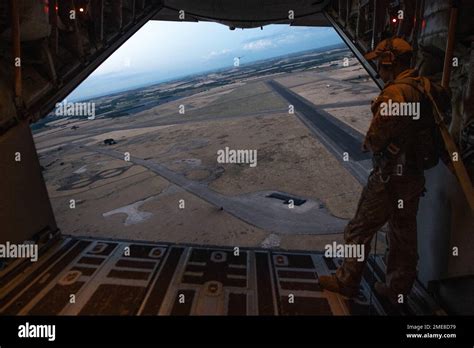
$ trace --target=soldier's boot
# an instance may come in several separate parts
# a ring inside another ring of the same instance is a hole
[[[380,296],[388,300],[392,305],[396,305],[401,304],[398,302],[398,298],[399,294],[396,293],[391,289],[384,283],[380,282],[375,282],[374,287],[375,292]]]
[[[335,275],[320,275],[319,278],[319,282],[322,288],[332,292],[335,292],[349,298],[352,298],[358,295],[359,289],[358,287],[354,287],[345,285],[341,283]]]

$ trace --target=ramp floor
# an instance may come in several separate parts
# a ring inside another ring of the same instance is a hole
[[[296,252],[262,249],[238,249],[216,247],[89,239],[63,237],[41,256],[38,262],[18,267],[3,275],[0,289],[0,314],[5,315],[388,315],[410,315],[443,314],[443,312],[418,283],[404,304],[395,308],[376,296],[371,290],[374,280],[384,280],[383,263],[381,257],[371,258],[360,287],[359,297],[349,300],[320,288],[318,275],[333,273],[340,261],[323,257],[323,253],[311,252]]]

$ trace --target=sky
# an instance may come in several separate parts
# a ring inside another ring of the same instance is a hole
[[[196,23],[180,22],[150,21],[125,43],[87,78],[67,99],[79,100],[126,90],[161,82],[196,73],[233,66],[235,57],[240,57],[240,65],[259,60],[335,44],[342,42],[333,28],[303,27],[291,27],[287,25],[271,25],[255,29],[236,29],[232,31],[226,26],[217,23],[205,22]]]

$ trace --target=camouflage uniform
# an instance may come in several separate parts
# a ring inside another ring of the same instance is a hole
[[[402,137],[406,140],[397,158],[389,161],[382,166],[374,160],[374,168],[361,195],[355,216],[349,223],[344,232],[345,244],[363,244],[365,248],[365,257],[363,263],[354,258],[346,258],[341,266],[336,272],[337,281],[348,288],[357,288],[369,253],[372,238],[387,221],[390,229],[388,234],[389,248],[386,275],[386,285],[394,294],[408,294],[416,277],[417,256],[417,223],[416,219],[420,197],[423,193],[425,181],[422,166],[420,162],[416,133],[421,129],[432,126],[431,106],[426,103],[421,93],[409,85],[398,83],[403,80],[424,81],[418,78],[415,70],[410,69],[399,74],[393,82],[387,84],[379,96],[374,101],[372,105],[373,118],[364,142],[364,148],[370,150],[375,154],[383,151],[392,140]],[[421,102],[420,119],[415,121],[411,116],[381,116],[381,103],[390,101],[394,103],[405,102]]]

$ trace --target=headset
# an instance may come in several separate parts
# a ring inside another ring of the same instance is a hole
[[[394,38],[393,37],[389,39],[388,38],[387,44],[385,48],[386,50],[380,55],[379,59],[379,63],[384,66],[392,66],[396,59],[396,57],[394,51],[393,42]]]

